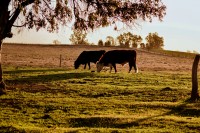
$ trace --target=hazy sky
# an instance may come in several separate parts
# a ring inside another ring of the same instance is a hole
[[[164,37],[164,43],[165,47],[164,48],[168,50],[172,50],[187,51],[187,50],[192,51],[194,50],[200,52],[200,10],[199,5],[200,7],[200,0],[163,0],[163,2],[167,7],[167,14],[164,18],[163,23],[156,20],[151,23],[144,22],[140,23],[141,26],[132,29],[131,31],[133,34],[137,34],[142,36],[144,41],[148,33],[152,33],[157,32],[160,36]],[[69,28],[62,28],[59,33],[50,34],[43,30],[39,31],[40,32],[35,32],[31,30],[25,30],[20,33],[14,32],[15,36],[11,39],[6,39],[5,42],[32,43],[46,43],[51,44],[55,39],[59,40],[63,44],[70,44],[69,38],[72,33]],[[93,33],[89,33],[87,37],[88,37],[89,42],[97,43],[99,39],[105,40],[106,36],[111,36],[115,37],[122,33],[128,31],[114,31],[113,28],[105,28],[103,29],[94,31]]]

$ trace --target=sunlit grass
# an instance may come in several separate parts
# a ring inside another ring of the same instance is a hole
[[[191,85],[191,75],[188,73],[163,72],[143,71],[137,74],[124,72],[114,73],[102,72],[100,73],[92,72],[88,70],[72,70],[64,69],[34,68],[26,67],[22,68],[6,67],[4,73],[4,79],[7,85],[7,94],[0,96],[0,131],[16,130],[21,132],[25,131],[28,132],[30,131],[45,132],[49,131],[54,132],[63,132],[67,131],[82,132],[134,132],[191,132],[189,131],[198,132],[200,128],[200,106],[199,102],[195,103],[190,103],[184,102],[190,97]]]

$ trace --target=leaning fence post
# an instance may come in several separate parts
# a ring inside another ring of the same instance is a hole
[[[197,100],[198,98],[199,100],[198,86],[198,77],[197,73],[198,69],[198,65],[200,57],[200,55],[196,55],[196,56],[193,63],[192,72],[192,87],[191,98],[189,98],[193,101]]]

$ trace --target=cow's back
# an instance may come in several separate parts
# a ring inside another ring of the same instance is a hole
[[[90,57],[90,61],[94,63],[96,63],[98,60],[99,62],[99,60],[101,57],[106,51],[105,50],[101,50],[99,51],[91,51],[92,53]]]
[[[77,59],[78,62],[83,63],[91,62],[96,63],[99,59],[105,52],[105,50],[101,50],[99,51],[83,51],[79,56]]]
[[[106,64],[109,63],[120,63],[129,62],[134,60],[136,56],[136,51],[134,50],[112,50],[107,52],[102,56],[102,57],[99,62],[102,63]]]

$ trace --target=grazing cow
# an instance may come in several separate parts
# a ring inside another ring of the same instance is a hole
[[[85,69],[87,64],[88,64],[90,70],[90,62],[95,63],[96,65],[96,63],[100,58],[106,51],[104,50],[100,50],[98,51],[83,51],[78,57],[74,63],[75,70],[76,68],[77,70],[82,63],[84,65],[84,69]]]
[[[116,65],[116,64],[120,64],[125,65],[123,64],[129,63],[129,72],[131,71],[132,67],[134,67],[136,74],[138,70],[137,71],[136,62],[136,56],[137,54],[135,50],[112,50],[107,52],[101,57],[97,63],[97,72],[100,72],[103,68],[105,66],[109,66],[110,68],[110,73],[112,69],[113,66],[115,70],[115,74],[117,72]]]

